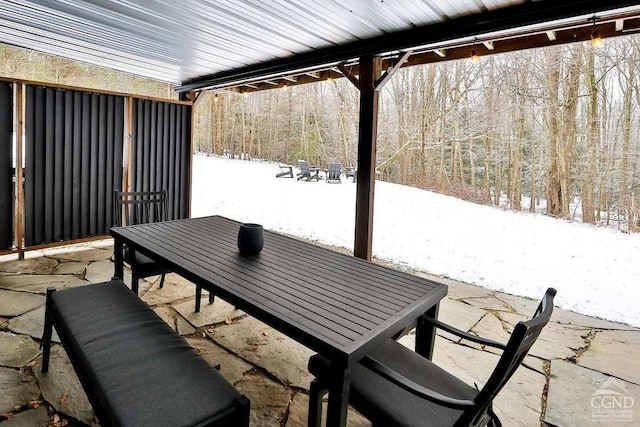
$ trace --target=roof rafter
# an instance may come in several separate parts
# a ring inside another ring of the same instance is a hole
[[[549,22],[551,16],[555,21],[583,15],[589,15],[632,6],[638,6],[639,1],[623,0],[610,0],[606,2],[599,0],[566,0],[561,2],[555,1],[545,1],[527,2],[508,7],[453,19],[429,25],[421,26],[368,39],[355,41],[340,45],[315,50],[244,67],[225,71],[185,81],[175,90],[182,92],[200,89],[219,88],[253,80],[281,78],[286,74],[305,73],[311,69],[323,66],[328,67],[368,55],[384,55],[388,52],[419,49],[421,46],[443,44],[451,40],[538,25]]]

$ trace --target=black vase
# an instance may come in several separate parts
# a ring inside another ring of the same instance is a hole
[[[263,229],[262,225],[251,223],[245,223],[240,225],[237,243],[239,250],[242,255],[256,255],[262,250],[264,242]]]

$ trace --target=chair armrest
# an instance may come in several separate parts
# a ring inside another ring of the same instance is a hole
[[[369,356],[358,362],[362,365],[405,390],[417,396],[446,407],[457,409],[464,409],[475,405],[472,400],[464,399],[458,399],[447,396],[427,388],[414,382]]]
[[[421,319],[431,324],[436,327],[446,331],[462,338],[479,344],[501,349],[505,350],[506,346],[505,345],[492,340],[486,339],[467,333],[428,316],[422,316]]]

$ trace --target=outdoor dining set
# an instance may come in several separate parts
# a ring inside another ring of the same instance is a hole
[[[309,386],[308,426],[320,427],[323,395],[328,393],[327,426],[346,426],[348,404],[353,406],[376,425],[387,426],[500,426],[491,401],[515,372],[552,314],[555,289],[547,290],[532,318],[518,323],[506,345],[457,330],[438,320],[439,303],[447,294],[447,285],[340,253],[248,224],[259,232],[253,251],[238,250],[242,239],[239,233],[245,225],[222,216],[214,216],[165,221],[166,192],[116,192],[116,210],[124,215],[110,233],[114,240],[114,275],[112,281],[56,291],[52,287],[47,291],[42,370],[48,372],[52,334],[54,326],[102,426],[140,426],[157,425],[194,426],[249,426],[251,404],[138,297],[138,277],[175,272],[194,284],[198,297],[204,288],[212,297],[217,296],[317,353],[309,359],[308,368],[315,378]],[[432,362],[436,327],[477,344],[504,350],[493,372],[482,387],[472,387]],[[395,341],[415,328],[415,349],[410,349]],[[134,280],[130,289],[123,283],[125,262],[130,266]]]

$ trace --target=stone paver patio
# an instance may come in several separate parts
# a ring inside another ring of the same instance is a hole
[[[521,367],[495,401],[495,409],[505,426],[543,426],[640,425],[640,330],[626,325],[589,317],[556,308],[549,324]],[[60,289],[109,280],[113,272],[112,249],[108,241],[28,253],[26,260],[18,261],[16,255],[0,257],[0,427],[32,426],[99,425],[61,346],[53,346],[50,371],[46,376],[40,373],[41,353],[38,346],[42,330],[46,287],[53,285]],[[176,275],[168,275],[163,289],[158,289],[158,278],[141,281],[141,297],[251,401],[251,425],[282,427],[306,426],[309,381],[313,379],[305,367],[311,351],[217,298],[215,304],[209,306],[204,295],[201,313],[193,313],[195,286]],[[449,297],[441,304],[440,319],[461,329],[502,342],[506,341],[515,323],[531,315],[538,302],[445,279],[437,278],[449,285]],[[452,335],[440,331],[433,360],[470,384],[483,384],[499,358],[494,350],[456,341]],[[370,426],[369,422],[354,411],[349,412],[349,426]],[[412,345],[413,335],[402,337],[403,344]]]

